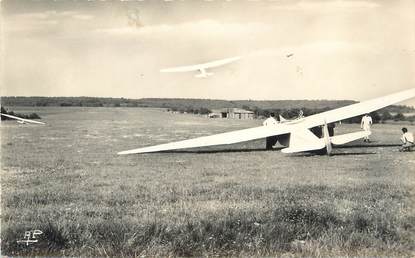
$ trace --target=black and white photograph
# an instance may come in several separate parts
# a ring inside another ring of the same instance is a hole
[[[356,0],[1,0],[0,5],[0,75],[1,121],[0,126],[1,256],[16,257],[413,257],[415,253],[415,0]]]

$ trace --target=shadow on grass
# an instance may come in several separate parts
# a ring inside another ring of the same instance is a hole
[[[400,144],[373,144],[367,143],[369,144],[360,144],[348,145],[338,146],[334,147],[337,149],[350,148],[369,148],[386,147],[399,147],[402,145]]]
[[[330,153],[330,155],[327,155],[327,151],[324,147],[324,149],[311,151],[305,152],[300,152],[291,154],[292,157],[303,157],[322,156],[356,156],[369,155],[378,154],[375,152],[361,152],[363,151],[357,152],[339,152],[335,150],[338,148],[333,148],[333,152]]]
[[[351,152],[349,153],[331,153],[331,156],[354,156],[369,155],[378,154],[375,152]]]
[[[265,148],[242,148],[238,149],[236,148],[232,149],[226,148],[228,149],[194,149],[174,150],[162,151],[158,153],[184,153],[203,154],[226,153],[233,153],[256,152],[279,151],[287,147],[279,147],[274,148],[270,150],[266,150]],[[400,144],[375,144],[361,144],[349,145],[335,146],[334,149],[340,149],[361,148],[368,148],[391,147],[400,147]],[[330,155],[334,156],[338,156],[359,155],[364,155],[377,154],[374,152],[352,152],[350,153],[335,153]],[[296,156],[316,156],[326,155],[325,151],[321,152],[315,151],[317,152],[306,152],[295,155]]]
[[[284,148],[284,147],[275,148],[271,150],[267,150],[263,148],[255,148],[235,149],[215,149],[207,150],[209,149],[197,150],[179,150],[163,151],[159,153],[189,153],[200,154],[219,153],[234,153],[253,152],[265,152],[270,151],[270,152],[274,151],[278,151]]]
[[[348,153],[331,153],[330,156],[358,156],[371,155],[378,154],[375,152],[350,152]],[[319,153],[306,152],[302,153],[292,154],[292,157],[305,157],[322,156],[327,156],[327,154],[325,153]]]

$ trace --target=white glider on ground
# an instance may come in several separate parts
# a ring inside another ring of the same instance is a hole
[[[415,88],[414,88],[374,99],[324,112],[306,117],[299,118],[295,120],[287,120],[276,125],[270,126],[261,126],[253,128],[229,132],[186,140],[146,147],[119,152],[118,155],[155,152],[219,145],[231,144],[269,137],[277,137],[278,142],[287,147],[281,150],[284,153],[291,153],[320,150],[326,150],[329,155],[332,150],[332,145],[340,145],[368,136],[370,132],[361,131],[335,136],[328,125],[335,122],[375,111],[390,105],[415,97]]]
[[[228,58],[214,61],[206,63],[193,65],[177,67],[172,68],[168,68],[160,70],[160,72],[182,72],[199,71],[200,73],[196,75],[195,76],[195,77],[200,78],[205,78],[213,74],[206,71],[206,69],[221,66],[238,60],[242,57],[238,56],[236,57]]]
[[[11,115],[2,113],[0,113],[3,116],[11,118],[17,120],[17,122],[22,124],[26,123],[43,124],[43,125],[46,123],[41,122],[28,119],[21,118],[16,116]]]

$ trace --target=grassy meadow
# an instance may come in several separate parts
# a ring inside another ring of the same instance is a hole
[[[230,145],[163,153],[123,156],[115,155],[118,151],[261,125],[261,120],[240,120],[210,119],[193,115],[169,113],[159,109],[129,108],[62,108],[58,107],[34,108],[12,108],[19,112],[37,112],[43,119],[45,126],[21,124],[11,121],[1,122],[1,249],[3,255],[16,256],[42,255],[59,256],[245,256],[415,256],[415,154],[398,152],[401,124],[375,124],[371,144],[358,141],[336,149],[332,157],[307,154],[284,155],[279,151],[264,151],[265,140]],[[15,241],[23,239],[25,230],[42,230],[39,241],[28,246]],[[336,129],[337,133],[356,131],[360,129],[358,124],[341,124]],[[415,126],[408,125],[411,130],[415,132]]]

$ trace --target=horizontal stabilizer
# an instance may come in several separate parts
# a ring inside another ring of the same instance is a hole
[[[335,145],[340,145],[345,144],[368,136],[372,133],[368,131],[358,131],[360,132],[351,133],[330,137],[331,143]]]
[[[319,150],[325,148],[325,145],[322,141],[321,144],[317,145],[302,146],[296,147],[290,147],[282,149],[281,152],[288,154],[289,153],[305,152],[308,151]]]

